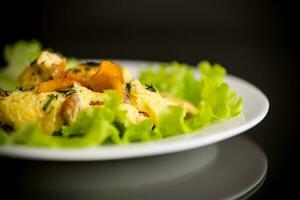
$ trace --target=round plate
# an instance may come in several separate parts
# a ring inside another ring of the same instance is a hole
[[[157,155],[181,151],[200,147],[218,142],[239,134],[251,128],[260,122],[267,114],[269,107],[269,103],[265,95],[257,88],[246,81],[231,75],[227,75],[226,81],[236,91],[238,95],[242,97],[244,101],[244,109],[243,114],[235,118],[212,124],[201,130],[160,140],[160,141],[119,145],[109,145],[97,147],[87,148],[60,149],[42,148],[14,145],[5,145],[0,147],[0,155],[27,159],[44,160],[78,161],[110,160]],[[150,64],[149,62],[137,61],[125,61],[119,60],[117,62],[132,71],[135,76],[139,70]]]

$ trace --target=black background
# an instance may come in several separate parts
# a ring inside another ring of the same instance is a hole
[[[297,184],[292,182],[296,177],[297,137],[299,128],[297,128],[299,103],[296,97],[298,92],[298,75],[296,71],[299,54],[299,35],[296,3],[285,1],[264,1],[254,0],[250,1],[194,0],[168,0],[160,1],[156,0],[148,1],[134,0],[124,1],[110,0],[98,1],[94,0],[76,1],[63,1],[16,2],[12,1],[1,4],[0,45],[1,49],[8,43],[12,43],[19,39],[30,39],[35,38],[42,42],[44,47],[49,47],[61,52],[65,55],[81,58],[112,58],[169,61],[176,60],[194,64],[204,59],[224,65],[230,73],[240,77],[252,83],[262,90],[270,100],[270,110],[264,121],[246,133],[263,148],[267,155],[269,162],[269,169],[267,178],[263,186],[252,198],[257,199],[265,199],[273,197],[279,197],[287,199],[292,195]],[[1,59],[1,66],[6,65]]]

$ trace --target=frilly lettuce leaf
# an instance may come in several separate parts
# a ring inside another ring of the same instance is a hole
[[[38,57],[42,49],[41,45],[38,41],[34,40],[30,41],[25,41],[21,40],[11,45],[7,45],[4,50],[3,55],[5,60],[7,64],[7,66],[2,69],[0,69],[0,88],[7,90],[11,90],[15,89],[18,85],[17,81],[17,77],[24,69],[26,67],[33,61]]]
[[[5,131],[0,128],[0,145],[3,144],[7,143],[9,138],[9,136]]]
[[[210,105],[205,101],[201,101],[199,104],[200,109],[201,107],[201,112],[200,112],[193,116],[185,120],[187,125],[192,129],[197,129],[203,127],[207,125],[212,121],[213,121],[213,112]]]
[[[145,119],[135,124],[131,123],[127,126],[123,136],[122,138],[123,142],[127,143],[132,142],[145,141],[149,141],[153,139],[152,134],[151,135],[153,125],[152,121],[148,119]]]
[[[166,63],[161,65],[158,69],[149,67],[141,72],[139,78],[143,84],[147,84],[151,85],[152,84],[158,91],[162,92],[166,92],[170,94],[179,98],[186,99],[194,104],[198,104],[199,100],[200,100],[200,96],[199,92],[201,88],[200,80],[195,79],[194,74],[194,70],[186,64],[182,64],[177,62],[173,62],[171,63]]]
[[[164,137],[173,136],[171,135],[181,134],[190,131],[190,129],[186,124],[184,118],[185,115],[183,107],[179,106],[169,106],[159,115],[156,127],[154,131],[160,132],[159,133]]]
[[[15,76],[21,73],[24,68],[26,67],[33,61],[38,57],[42,49],[41,45],[38,41],[34,40],[30,41],[25,41],[21,40],[11,45],[7,45],[4,50],[4,59],[7,63],[7,65],[5,71],[7,74]]]
[[[120,95],[114,91],[105,91],[104,98],[104,104],[102,108],[95,108],[88,111],[83,112],[79,113],[79,116],[77,117],[75,122],[70,125],[62,127],[62,132],[63,136],[77,136],[82,137],[81,139],[86,141],[86,146],[95,144],[96,145],[100,145],[108,140],[114,143],[121,143],[121,138],[120,138],[118,129],[114,126],[113,122],[115,121],[116,117],[116,113],[118,109],[121,99]]]
[[[198,66],[200,70],[202,75],[201,80],[202,87],[200,92],[201,96],[201,101],[207,102],[213,112],[212,111],[213,119],[222,120],[238,115],[242,111],[242,107],[243,103],[242,99],[237,97],[237,93],[231,89],[231,88],[228,84],[224,82],[224,79],[226,74],[226,70],[220,65],[216,64],[212,66],[206,61],[199,63]],[[199,104],[200,112],[201,114],[202,106],[205,104]]]
[[[242,99],[237,97],[236,91],[235,93],[228,84],[224,82],[224,78],[226,75],[226,70],[221,65],[217,64],[212,65],[206,61],[198,63],[198,70],[201,75],[200,79],[196,77],[193,68],[185,64],[181,64],[176,62],[161,65],[158,69],[154,68],[149,68],[141,72],[140,77],[141,82],[145,84],[152,84],[161,92],[165,92],[173,95],[179,98],[184,99],[189,101],[199,108],[199,113],[187,119],[186,120],[186,124],[192,129],[198,129],[210,123],[215,120],[222,120],[236,116],[242,111],[243,103]]]

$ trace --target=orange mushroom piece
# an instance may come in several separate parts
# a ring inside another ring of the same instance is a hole
[[[36,91],[39,93],[48,92],[52,92],[61,89],[65,89],[69,87],[75,83],[76,81],[71,79],[65,78],[57,78],[59,79],[55,79],[43,82],[38,85],[37,84]]]
[[[113,89],[117,91],[121,94],[123,94],[124,90],[123,84],[124,84],[123,72],[122,68],[118,67],[117,65],[109,61],[103,61],[100,66],[100,68],[98,72],[90,77],[89,78],[86,83],[88,87],[97,92],[102,92],[105,90],[109,89]]]
[[[100,64],[98,63],[97,65],[89,66],[85,64],[80,64],[78,65],[74,68],[68,69],[65,73],[65,77],[75,80],[85,86],[86,83],[89,78],[98,72],[100,68]]]

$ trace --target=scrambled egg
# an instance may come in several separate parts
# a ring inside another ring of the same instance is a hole
[[[5,92],[0,90],[0,125],[6,124],[11,126],[16,129],[27,123],[37,123],[46,134],[51,134],[56,131],[60,130],[63,124],[71,124],[76,119],[78,112],[96,106],[102,106],[104,101],[104,93],[91,90],[87,80],[96,73],[97,73],[100,67],[100,63],[91,63],[80,64],[76,67],[65,71],[66,60],[53,53],[44,51],[36,61],[26,68],[20,76],[19,81],[24,90],[16,90],[10,93]],[[123,102],[120,106],[120,109],[126,111],[128,119],[134,123],[149,118],[156,125],[160,113],[169,105],[182,105],[186,114],[194,114],[198,112],[198,109],[187,101],[180,100],[169,96],[163,95],[153,89],[151,90],[140,83],[137,79],[133,79],[129,71],[122,67],[123,93]],[[57,80],[54,85],[48,84],[52,92],[39,92],[33,88],[46,81]],[[73,84],[66,88],[58,89],[60,82],[65,80],[67,81],[74,80]],[[127,84],[130,84],[130,89],[126,88]]]
[[[59,131],[61,127],[64,123],[71,123],[76,119],[78,112],[89,108],[93,106],[99,106],[103,105],[104,98],[103,97],[103,93],[95,92],[85,87],[83,87],[75,83],[71,90],[74,92],[68,96],[62,93],[57,92],[45,93],[37,93],[33,90],[29,91],[21,91],[17,90],[4,97],[0,97],[0,123],[7,124],[15,128],[20,128],[23,124],[32,123],[37,123],[45,133],[50,134],[56,131]],[[139,112],[137,108],[127,103],[122,103],[120,106],[121,109],[127,112],[127,116],[131,121],[135,123],[144,119],[145,119],[145,116]]]
[[[37,123],[46,133],[50,134],[54,132],[59,130],[64,123],[68,123],[72,121],[76,118],[78,112],[82,110],[86,109],[92,106],[99,105],[103,104],[103,93],[94,92],[75,83],[72,89],[75,92],[69,96],[66,96],[65,94],[57,92],[47,93],[37,93],[33,91],[20,91],[18,90],[13,92],[8,96],[4,97],[0,97],[0,122],[13,126],[14,128],[18,128],[27,123]],[[69,102],[69,104],[66,103],[75,93],[79,100],[73,104]]]
[[[137,79],[135,79],[131,81],[130,102],[133,105],[139,110],[142,112],[146,113],[149,117],[155,123],[157,122],[158,116],[167,106],[172,105],[177,105],[177,104],[162,97],[161,97],[159,93],[152,91],[147,90]]]
[[[51,133],[60,129],[62,122],[60,118],[60,111],[62,103],[65,99],[62,94],[55,93],[43,93],[37,94],[33,91],[17,91],[12,92],[8,97],[0,97],[0,122],[10,125],[15,128],[18,128],[25,124],[30,123],[36,123],[47,133]],[[43,106],[49,100],[51,94],[56,96],[56,98],[52,100],[51,104],[47,108]]]

